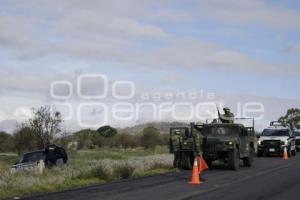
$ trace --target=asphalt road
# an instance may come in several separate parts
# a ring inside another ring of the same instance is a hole
[[[274,200],[291,199],[300,199],[300,155],[285,161],[279,157],[263,158],[256,158],[254,167],[242,167],[237,171],[232,171],[224,169],[216,169],[207,171],[203,173],[205,180],[201,185],[194,186],[188,184],[191,175],[190,171],[148,177],[117,182],[100,185],[62,192],[53,193],[29,198],[26,200],[86,200],[84,199],[95,200],[117,199],[124,200],[150,200],[171,199],[175,200],[192,199],[198,200],[207,199],[215,199],[230,200],[234,199],[253,200],[257,199],[262,200],[270,199]]]

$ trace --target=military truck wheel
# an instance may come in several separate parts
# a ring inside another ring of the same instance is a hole
[[[249,167],[251,167],[253,163],[254,159],[254,156],[255,152],[253,148],[251,147],[250,146],[249,156],[243,159],[243,162],[244,166]]]
[[[261,151],[257,151],[257,157],[262,157],[263,156],[263,152]]]
[[[212,161],[210,160],[205,160],[207,165],[208,165],[209,169],[212,169]]]
[[[239,150],[237,149],[235,149],[231,151],[228,154],[228,167],[233,170],[238,170],[239,168],[239,163],[240,159]]]
[[[288,157],[291,157],[292,154],[291,147],[288,147],[288,151],[287,149],[288,153]]]
[[[293,156],[296,156],[296,149],[295,149],[291,152]]]

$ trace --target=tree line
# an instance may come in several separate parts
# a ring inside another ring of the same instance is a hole
[[[71,144],[77,149],[87,149],[107,147],[131,148],[142,147],[149,149],[154,149],[156,145],[167,145],[169,138],[168,134],[160,134],[159,130],[154,127],[146,127],[140,134],[118,133],[117,129],[110,126],[106,126],[100,127],[96,130],[88,129],[84,129],[71,134],[64,130],[63,125],[63,121],[60,113],[45,106],[37,109],[33,109],[33,117],[22,123],[13,135],[8,134],[4,132],[0,132],[0,152],[16,152],[20,154],[24,152],[45,148],[48,143],[55,143],[66,148]]]
[[[154,149],[156,145],[167,145],[169,140],[169,134],[160,134],[157,128],[151,127],[146,127],[141,133],[137,134],[121,133],[119,134],[116,129],[109,126],[105,126],[98,129],[99,130],[94,130],[88,129],[80,130],[72,135],[76,138],[77,144],[77,149],[99,148],[106,147],[113,148],[111,147],[130,148],[143,147],[147,149]]]
[[[142,132],[137,134],[123,133],[118,133],[117,129],[110,126],[105,126],[101,127],[96,130],[88,129],[84,129],[71,134],[64,130],[63,125],[63,121],[60,113],[45,106],[37,109],[33,109],[33,117],[29,119],[18,127],[17,131],[12,135],[4,132],[0,132],[0,152],[12,152],[23,153],[23,152],[45,148],[48,142],[55,143],[64,147],[68,147],[69,144],[74,145],[76,149],[89,149],[106,147],[110,148],[114,147],[119,148],[130,148],[143,147],[147,149],[154,149],[156,145],[167,145],[169,140],[169,134],[161,134],[157,128],[151,126],[144,128]],[[286,114],[278,119],[280,121],[284,121],[293,124],[296,128],[300,129],[300,109],[296,108],[292,108],[287,110]]]

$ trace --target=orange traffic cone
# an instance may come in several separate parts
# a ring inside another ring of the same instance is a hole
[[[287,149],[285,146],[283,154],[283,160],[288,160],[288,156]]]
[[[198,168],[197,158],[195,158],[193,166],[192,175],[191,182],[190,180],[189,184],[198,185],[202,182],[200,182],[200,177],[199,173]]]
[[[198,165],[199,174],[203,171],[208,170],[206,169],[210,169],[209,168],[206,162],[202,156],[198,156],[200,157],[197,157]]]

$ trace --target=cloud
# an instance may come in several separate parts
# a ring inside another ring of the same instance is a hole
[[[296,54],[300,54],[300,45],[294,45],[296,46],[291,46],[284,49],[284,52]]]
[[[33,114],[32,110],[26,107],[20,107],[16,109],[13,114],[16,120],[17,119],[19,121],[23,121],[28,119],[32,117],[33,115]]]
[[[62,80],[73,80],[75,76],[74,72],[62,73],[58,73],[53,70],[49,70],[49,72],[42,72],[34,68],[30,68],[30,70],[18,67],[10,67],[0,66],[2,78],[0,80],[0,92],[9,91],[14,91],[31,93],[46,94],[50,94],[50,86],[53,81]],[[65,92],[64,88],[59,88],[61,93]]]
[[[232,0],[202,0],[197,2],[198,4],[198,13],[202,16],[233,24],[238,24],[242,26],[248,26],[249,24],[256,25],[262,25],[275,28],[279,28],[300,29],[300,21],[298,20],[300,17],[300,13],[297,9],[276,6],[261,0],[242,0],[238,1]]]
[[[58,34],[62,33],[67,36],[73,33],[77,36],[82,37],[87,36],[100,36],[102,35],[113,36],[121,38],[152,37],[160,37],[165,36],[165,32],[159,27],[150,24],[142,23],[138,21],[125,16],[122,17],[104,14],[98,11],[84,10],[80,10],[78,9],[76,13],[76,10],[63,17],[59,18],[56,22],[53,27],[54,31]]]
[[[166,83],[166,85],[170,85],[178,83],[180,80],[181,82],[181,78],[177,76],[173,75],[168,75],[164,77],[163,77],[161,81],[161,83],[165,85]]]
[[[7,114],[4,112],[0,111],[0,121],[7,120],[9,118]]]
[[[169,39],[168,47],[164,47],[157,49],[144,52],[140,52],[133,56],[130,61],[141,63],[139,64],[145,66],[149,65],[155,68],[167,67],[172,68],[177,67],[189,69],[201,68],[208,69],[220,69],[232,71],[238,71],[242,72],[246,71],[258,74],[273,74],[277,75],[284,74],[288,74],[292,75],[296,73],[300,73],[300,68],[296,65],[285,64],[285,65],[270,63],[256,59],[237,51],[227,49],[219,45],[192,38],[180,38],[176,37]]]
[[[163,23],[179,26],[182,20],[193,21],[201,20],[206,18],[245,25],[252,24],[260,24],[280,27],[285,26],[296,27],[300,24],[298,19],[300,14],[296,11],[286,8],[280,8],[257,0],[249,1],[244,0],[237,2],[212,0],[192,1],[183,9],[184,2],[178,0],[174,1],[156,2],[146,0],[140,1],[129,0],[125,1],[89,1],[89,3],[77,0],[70,2],[66,0],[58,1],[45,1],[42,5],[35,0],[31,0],[26,3],[12,4],[3,8],[6,12],[1,15],[0,22],[0,46],[11,51],[9,55],[13,58],[34,60],[46,57],[54,60],[58,57],[70,58],[74,60],[108,62],[116,62],[121,63],[125,66],[140,66],[158,69],[162,67],[201,68],[232,70],[243,70],[263,74],[281,74],[285,72],[292,74],[299,72],[298,66],[269,63],[231,49],[226,48],[220,44],[186,36],[180,36],[166,29]],[[147,43],[155,44],[154,48],[140,50],[139,46],[147,47]]]
[[[75,1],[71,4],[67,1],[57,1],[54,5],[52,1],[46,1],[42,4],[30,0],[28,4],[19,4],[2,8],[5,12],[1,13],[0,26],[0,46],[14,50],[18,58],[35,58],[45,56],[50,56],[65,55],[75,57],[85,57],[88,55],[91,57],[110,59],[119,56],[130,48],[136,39],[141,38],[159,38],[167,35],[161,27],[130,17],[131,11],[134,12],[134,5],[131,9],[129,5],[120,2],[115,4],[109,3],[105,1],[90,1],[90,3],[79,1]]]

